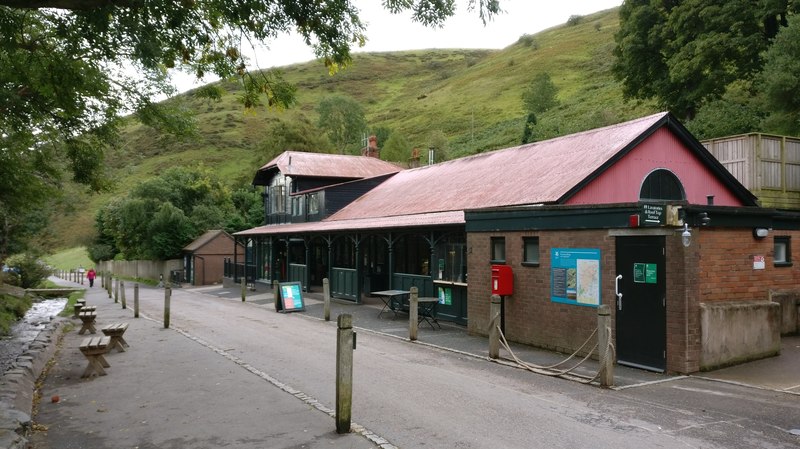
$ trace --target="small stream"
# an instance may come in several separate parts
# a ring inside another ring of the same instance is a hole
[[[13,364],[17,357],[26,351],[29,345],[51,320],[59,314],[65,307],[67,300],[66,298],[56,298],[35,302],[22,319],[12,326],[10,335],[0,338],[0,374],[4,373]]]

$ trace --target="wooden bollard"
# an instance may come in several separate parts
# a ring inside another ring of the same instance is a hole
[[[409,311],[409,339],[413,341],[417,340],[418,328],[418,288],[414,286],[410,288]]]
[[[121,305],[122,309],[126,309],[126,295],[124,281],[121,281],[120,285],[121,293]]]
[[[134,318],[139,318],[139,287],[138,283],[134,283]]]
[[[352,316],[348,314],[343,314],[338,316],[337,321],[337,344],[336,367],[336,431],[340,434],[349,433],[351,425],[352,403],[353,379],[352,375],[353,369],[353,351],[355,348],[355,334],[352,328]]]
[[[330,303],[331,299],[330,294],[330,287],[328,278],[324,278],[323,281],[324,308],[324,317],[325,321],[330,321]]]
[[[492,295],[491,298],[490,309],[489,332],[489,357],[496,360],[499,356],[500,343],[499,328],[501,312],[501,298],[497,295]]]
[[[241,301],[244,302],[245,302],[246,296],[246,278],[243,276],[241,280]]]
[[[114,289],[114,303],[118,303],[119,301],[119,286],[120,280],[119,278],[115,278]]]
[[[608,305],[603,304],[598,307],[598,354],[600,361],[600,382],[602,387],[609,387],[614,385],[614,355],[612,350],[610,350],[610,323],[611,325],[610,308]]]
[[[170,320],[170,311],[171,291],[171,287],[167,286],[165,289],[164,317],[164,328],[169,328]]]
[[[111,299],[112,297],[112,281],[113,277],[110,271],[107,275],[106,287],[108,295],[108,298]]]
[[[275,310],[276,312],[281,310],[280,299],[279,282],[277,281],[273,281],[273,286],[274,304]]]

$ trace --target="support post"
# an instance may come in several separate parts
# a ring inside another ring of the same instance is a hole
[[[138,283],[134,283],[134,318],[139,318],[139,287]]]
[[[413,341],[417,340],[418,328],[418,289],[415,285],[410,288],[409,309],[409,339]]]
[[[169,328],[170,316],[170,311],[171,291],[171,287],[166,285],[165,290],[164,316],[164,328]]]
[[[126,298],[124,281],[121,281],[120,286],[121,291],[120,296],[121,294],[121,303],[122,309],[126,309],[127,308],[126,303]]]
[[[611,335],[610,331],[611,327],[610,306],[603,304],[598,307],[598,351],[600,362],[600,380],[601,386],[606,387],[614,386],[614,355],[611,349],[610,341]]]
[[[245,302],[246,296],[246,276],[243,276],[241,280],[241,301],[244,302]]]
[[[329,280],[326,276],[323,280],[324,308],[324,317],[325,321],[330,321],[330,300],[331,302]]]
[[[280,298],[279,283],[276,279],[273,283],[274,306],[276,312],[280,311],[281,307],[280,306]]]
[[[500,336],[499,327],[501,314],[502,298],[498,295],[491,295],[489,329],[489,357],[496,360],[499,356],[500,342]]]
[[[336,360],[337,364],[336,369],[336,431],[340,434],[349,433],[351,425],[353,380],[352,376],[353,366],[353,352],[355,345],[354,339],[355,335],[352,328],[352,316],[348,314],[340,314],[337,319],[337,353]]]

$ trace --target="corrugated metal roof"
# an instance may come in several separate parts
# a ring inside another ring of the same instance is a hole
[[[389,162],[372,157],[328,154],[291,151],[286,151],[260,168],[258,172],[277,170],[287,176],[297,176],[331,178],[355,179],[372,177],[380,175],[399,172],[401,168]],[[257,173],[256,180],[261,177]]]
[[[464,211],[450,211],[411,215],[330,221],[299,223],[279,225],[270,225],[254,228],[236,233],[237,236],[294,234],[312,232],[332,232],[341,231],[422,227],[428,226],[465,225]]]
[[[485,153],[410,170],[404,170],[330,217],[327,221],[399,216],[481,208],[557,202],[575,186],[587,178],[658,123],[668,113],[660,113],[654,115],[615,125],[525,145]]]

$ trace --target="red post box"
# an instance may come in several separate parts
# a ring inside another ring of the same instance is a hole
[[[513,295],[513,274],[511,266],[507,265],[491,265],[492,274],[491,278],[492,288],[492,294],[495,295],[504,296]]]

